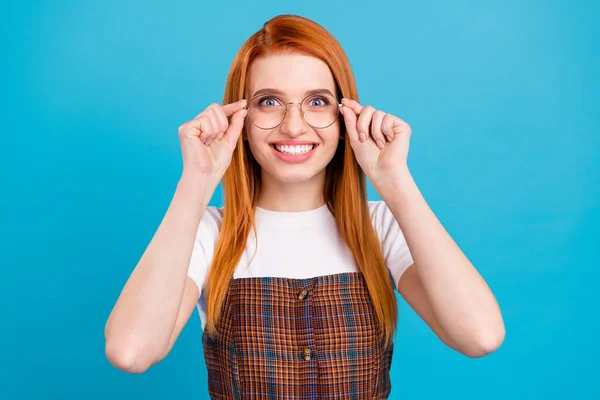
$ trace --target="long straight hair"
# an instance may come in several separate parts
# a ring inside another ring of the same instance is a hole
[[[384,260],[379,240],[372,224],[367,199],[366,178],[355,157],[349,140],[340,140],[335,155],[327,167],[324,189],[324,198],[329,209],[334,216],[338,230],[351,252],[365,280],[380,328],[380,336],[385,339],[385,348],[392,344],[397,322],[397,305],[393,287]],[[225,201],[222,225],[207,280],[207,333],[214,337],[217,333],[217,324],[224,299],[235,269],[243,254],[250,233],[254,228],[254,216],[261,188],[260,167],[253,156],[242,132],[232,156],[232,161],[223,178],[224,197]],[[231,66],[227,79],[223,105],[243,99],[249,66],[255,59],[266,55],[292,52],[313,56],[325,62],[333,73],[339,96],[359,101],[354,77],[348,58],[337,40],[323,27],[314,21],[294,15],[280,15],[268,21],[242,45]],[[347,136],[343,122],[340,126],[340,138]]]

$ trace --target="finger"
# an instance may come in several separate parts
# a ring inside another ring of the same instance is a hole
[[[382,133],[387,137],[390,142],[394,139],[395,136],[394,129],[393,130],[395,123],[394,116],[390,114],[386,114],[383,119],[381,129]]]
[[[211,108],[214,113],[218,124],[218,128],[215,132],[214,138],[209,139],[207,143],[208,147],[212,142],[214,140],[221,140],[224,134],[227,129],[229,123],[226,115],[221,106],[218,106]]]
[[[342,98],[342,104],[346,106],[352,110],[356,115],[360,114],[363,108],[357,101],[349,99],[344,98],[343,100]]]
[[[200,135],[210,129],[210,123],[206,115],[202,115],[184,124],[187,128],[185,133],[200,137]]]
[[[371,123],[371,135],[377,144],[380,149],[383,149],[385,145],[386,139],[383,134],[381,129],[383,120],[386,114],[386,113],[380,110],[374,111],[373,117]]]
[[[397,117],[394,117],[393,122],[394,120],[394,124],[392,128],[392,129],[395,135],[406,134],[406,133],[411,134],[411,128],[409,124],[403,120]]]
[[[205,144],[208,139],[213,135],[216,129],[216,123],[215,118],[212,114],[210,110],[207,110],[207,112],[205,112],[205,116],[203,117],[206,121],[206,129],[202,130],[199,137],[201,141]]]
[[[346,133],[349,139],[351,144],[354,144],[360,141],[359,140],[358,133],[356,127],[357,116],[350,108],[346,106],[342,106],[339,111],[342,113],[346,129]]]
[[[244,121],[247,114],[247,110],[243,108],[233,114],[230,121],[229,125],[223,137],[230,145],[233,149],[235,147],[241,131],[244,125]]]
[[[231,116],[238,111],[243,109],[247,104],[247,100],[243,99],[236,102],[225,105],[221,107],[225,115],[225,116],[229,117]]]
[[[212,109],[215,114],[218,125],[217,134],[225,132],[228,126],[228,119],[223,109],[223,107],[219,106]]]
[[[209,132],[207,132],[204,142],[208,147],[212,141],[220,134],[218,133],[224,132],[227,125],[223,126],[218,116],[217,110],[215,107],[211,107],[207,112],[213,129]]]
[[[369,127],[371,123],[372,117],[376,110],[371,106],[364,106],[362,110],[358,117],[357,128],[359,135],[360,141],[367,141],[370,136],[369,133]]]

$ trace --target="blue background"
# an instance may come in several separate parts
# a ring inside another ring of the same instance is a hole
[[[2,57],[1,92],[1,187],[0,208],[2,277],[0,285],[2,300],[0,399],[207,398],[206,371],[202,354],[200,321],[196,311],[169,357],[143,375],[129,375],[110,366],[104,355],[103,327],[122,287],[162,219],[172,197],[182,166],[176,128],[221,97],[229,65],[241,44],[267,20],[280,13],[301,14],[322,24],[338,38],[352,61],[362,102],[404,118],[414,128],[408,164],[429,205],[492,288],[501,306],[508,334],[500,350],[484,359],[469,359],[444,346],[400,297],[400,323],[392,369],[393,399],[434,399],[443,397],[469,399],[600,398],[598,384],[598,297],[593,292],[600,277],[597,259],[599,236],[599,48],[598,8],[593,1],[410,1],[355,3],[348,1],[176,2],[114,1],[4,2],[0,5]],[[213,206],[223,204],[220,191],[212,199]]]

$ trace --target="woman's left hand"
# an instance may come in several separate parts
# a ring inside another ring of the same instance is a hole
[[[346,127],[347,136],[346,140],[351,140],[351,145],[359,164],[371,182],[375,185],[377,180],[385,180],[394,174],[407,169],[407,161],[411,132],[411,128],[406,122],[395,116],[376,109],[370,106],[361,106],[357,101],[343,98],[341,110]]]

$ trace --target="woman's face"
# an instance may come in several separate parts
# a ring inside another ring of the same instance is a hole
[[[254,110],[262,113],[263,118],[273,121],[268,114],[282,108],[282,103],[287,103],[287,113],[282,123],[274,128],[262,129],[251,122],[252,113],[248,115],[245,124],[249,145],[253,155],[261,167],[263,180],[268,179],[286,183],[297,183],[317,179],[324,179],[326,167],[335,154],[340,136],[340,113],[336,119],[337,110],[336,85],[329,67],[322,61],[314,57],[297,54],[280,54],[259,58],[253,61],[249,68],[246,94],[250,107],[250,113]],[[305,117],[314,125],[315,118],[327,119],[316,113],[326,105],[328,98],[334,101],[335,111],[333,122],[329,127],[317,128],[310,125],[303,119],[298,104],[306,99]],[[259,94],[261,96],[251,104],[250,100]],[[310,107],[315,111],[309,112]]]

